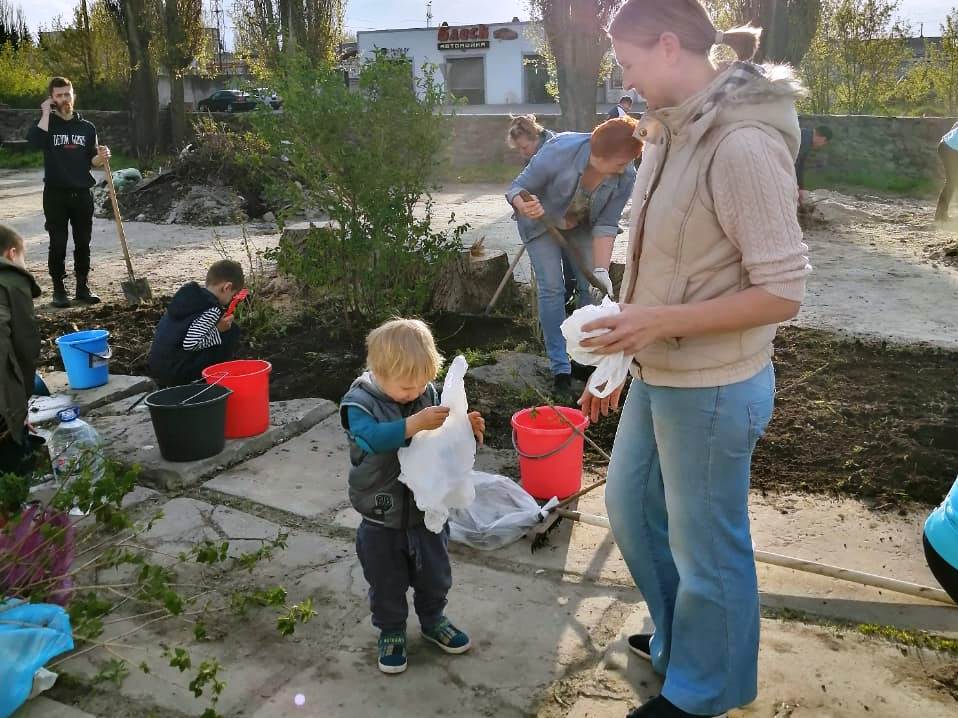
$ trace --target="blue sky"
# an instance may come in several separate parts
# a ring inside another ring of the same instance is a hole
[[[425,0],[347,0],[347,25],[354,30],[412,27],[425,26]],[[446,20],[451,24],[465,24],[509,21],[514,15],[527,20],[528,14],[526,0],[433,0],[434,25]],[[916,34],[920,23],[925,23],[925,34],[937,34],[938,26],[951,7],[958,5],[958,0],[901,0],[901,15],[915,26]],[[31,29],[36,30],[41,23],[48,24],[58,14],[69,17],[76,0],[27,0],[23,5]],[[223,0],[224,7],[231,6],[230,0]]]

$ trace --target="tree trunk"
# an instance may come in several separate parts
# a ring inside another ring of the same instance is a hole
[[[596,99],[599,75],[605,55],[609,48],[609,40],[604,30],[602,13],[595,0],[561,0],[542,5],[542,17],[544,31],[556,64],[560,106],[562,110],[561,129],[573,131],[591,131],[596,123]]]
[[[484,252],[478,255],[472,255],[469,250],[464,250],[454,261],[450,262],[436,285],[431,302],[431,310],[441,312],[468,313],[483,313],[510,267],[509,257],[502,251]],[[517,284],[511,277],[497,301],[497,307],[506,307],[516,298]]]
[[[132,113],[134,133],[134,144],[137,154],[141,159],[150,158],[156,154],[159,131],[159,106],[156,76],[149,51],[150,32],[144,25],[148,21],[142,0],[124,0],[125,10],[124,14],[126,37],[132,70],[131,79]]]
[[[171,132],[171,149],[176,153],[185,145],[186,131],[186,118],[184,92],[184,80],[182,74],[178,71],[171,71],[171,97],[170,110]]]

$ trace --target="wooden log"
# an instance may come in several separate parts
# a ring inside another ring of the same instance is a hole
[[[509,270],[510,264],[508,255],[504,251],[484,249],[478,252],[463,251],[449,264],[440,277],[433,294],[431,305],[432,310],[440,312],[469,313],[482,313],[495,293],[502,279]],[[506,307],[517,295],[517,283],[512,278],[506,285],[497,303],[497,307]]]

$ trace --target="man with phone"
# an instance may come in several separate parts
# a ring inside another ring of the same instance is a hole
[[[89,305],[101,301],[89,287],[90,257],[94,205],[91,188],[96,184],[90,169],[102,166],[110,156],[109,148],[98,145],[96,127],[73,110],[76,98],[70,79],[58,76],[51,79],[48,89],[49,96],[41,105],[41,119],[28,130],[27,139],[30,144],[44,152],[44,177],[43,208],[49,237],[48,268],[53,284],[53,305],[60,308],[72,306],[65,288],[66,269],[65,262],[70,226],[73,232],[76,285],[75,300]]]

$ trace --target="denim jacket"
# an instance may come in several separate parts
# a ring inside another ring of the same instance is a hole
[[[561,220],[574,196],[581,177],[589,164],[591,133],[566,132],[557,135],[542,146],[519,176],[515,179],[505,196],[511,207],[514,198],[524,189],[537,196],[547,215],[554,221]],[[631,162],[621,174],[606,177],[591,195],[589,223],[593,237],[614,237],[618,234],[621,214],[631,194],[635,178],[635,167]],[[528,242],[546,233],[546,227],[540,222],[520,216],[517,220],[523,242]]]

